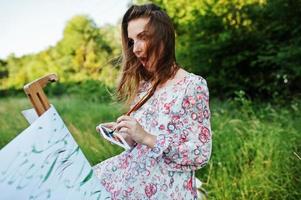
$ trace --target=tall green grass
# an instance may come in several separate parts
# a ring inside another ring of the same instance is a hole
[[[207,191],[210,199],[301,199],[301,160],[297,157],[301,155],[301,116],[300,112],[301,106],[297,101],[283,107],[270,104],[254,103],[245,99],[241,94],[235,100],[226,102],[216,101],[211,102],[213,140],[212,158],[207,166],[197,172],[198,178],[205,182],[203,186]],[[122,112],[121,105],[98,102],[94,102],[73,97],[64,96],[60,98],[51,98],[50,100],[55,106],[75,139],[92,165],[119,153],[123,150],[101,139],[95,131],[95,126],[101,122],[114,121]],[[26,98],[11,98],[0,98],[0,149],[2,147],[28,126],[20,111],[31,106]]]
[[[120,153],[122,149],[111,144],[99,136],[95,128],[99,123],[110,121],[114,121],[122,112],[122,106],[115,103],[109,103],[93,102],[86,99],[81,99],[76,96],[63,96],[65,97],[53,98],[48,99],[55,107],[66,124],[69,130],[72,134],[74,138],[80,146],[88,160],[89,160],[91,164],[95,164],[116,154]],[[17,98],[9,97],[9,98],[0,98],[0,148],[1,148],[29,125],[21,113],[21,111],[32,107],[28,99],[26,98]]]
[[[301,151],[301,139],[300,135],[301,125],[300,104],[294,102],[291,106],[283,107],[279,107],[268,104],[253,105],[251,101],[241,98],[235,101],[225,103],[217,102],[212,103],[213,154],[209,166],[203,171],[198,172],[199,177],[205,182],[205,186],[209,192],[210,199],[287,199],[301,199],[301,161],[295,154],[300,155]]]

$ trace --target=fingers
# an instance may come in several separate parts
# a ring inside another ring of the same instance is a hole
[[[119,133],[123,134],[124,135],[129,135],[127,134],[128,132],[128,128],[124,127],[122,127],[121,129],[120,127]]]
[[[128,144],[130,146],[134,146],[135,142],[130,135],[125,132],[122,130],[118,133],[125,139],[125,140]]]
[[[132,117],[125,115],[122,116],[120,116],[117,120],[117,122],[113,122],[103,123],[101,125],[113,130],[117,130],[119,132],[124,131],[128,133],[130,128],[136,125],[136,119]]]
[[[126,140],[127,140],[131,139],[130,135],[126,133],[128,132],[125,131],[123,130],[117,133],[119,134]]]
[[[130,121],[134,120],[132,117],[124,115],[123,115],[119,117],[116,122],[119,123],[122,121]]]
[[[117,123],[115,122],[109,122],[107,123],[103,123],[100,125],[107,127],[105,128],[114,129]]]
[[[122,121],[118,123],[115,127],[116,130],[119,131],[123,128],[125,128],[130,129],[131,127],[130,123],[127,121]]]
[[[100,131],[98,126],[100,126],[100,125],[112,130],[114,129],[117,123],[115,122],[109,122],[105,123],[102,123],[97,126],[96,127],[96,131],[99,132]]]
[[[124,116],[120,116],[117,120],[117,124],[115,128],[117,131],[121,131],[119,130],[124,127],[124,128],[131,129],[133,125],[134,126],[136,122],[136,119],[129,116],[123,115]]]

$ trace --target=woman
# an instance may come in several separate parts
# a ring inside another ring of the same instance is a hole
[[[121,97],[131,102],[132,112],[129,116],[125,115],[118,118],[116,122],[104,124],[122,134],[133,148],[102,162],[94,167],[95,172],[101,183],[112,195],[112,199],[195,199],[197,194],[195,184],[195,170],[203,167],[209,160],[211,153],[211,139],[209,101],[209,95],[206,81],[201,77],[185,71],[176,63],[175,52],[175,33],[171,22],[167,14],[154,4],[148,4],[139,6],[135,5],[130,7],[124,15],[122,23],[123,69],[122,77],[117,91]]]

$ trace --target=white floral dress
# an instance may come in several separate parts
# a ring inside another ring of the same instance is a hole
[[[202,168],[210,158],[212,145],[210,123],[209,94],[206,81],[201,77],[188,72],[184,79],[175,84],[160,89],[138,110],[130,116],[136,118],[145,130],[150,133],[157,136],[157,140],[153,149],[145,145],[139,144],[130,150],[125,151],[118,155],[104,161],[94,166],[94,170],[101,183],[111,194],[113,199],[154,199],[158,200],[177,199],[196,199],[197,195],[195,180],[195,170]],[[143,96],[150,87],[150,83],[144,83],[140,89],[137,98],[137,100]]]

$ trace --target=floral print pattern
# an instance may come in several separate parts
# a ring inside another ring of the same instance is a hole
[[[94,170],[101,183],[112,195],[112,199],[186,199],[196,199],[197,195],[195,180],[195,170],[202,168],[210,160],[212,143],[211,138],[212,137],[210,123],[209,94],[206,81],[201,77],[188,72],[184,79],[175,84],[158,89],[152,97],[138,110],[132,114],[146,131],[157,136],[156,144],[152,149],[145,145],[138,144],[133,148],[100,163],[94,166]],[[136,101],[137,101],[147,92],[150,87],[150,83],[145,82],[140,89]]]

